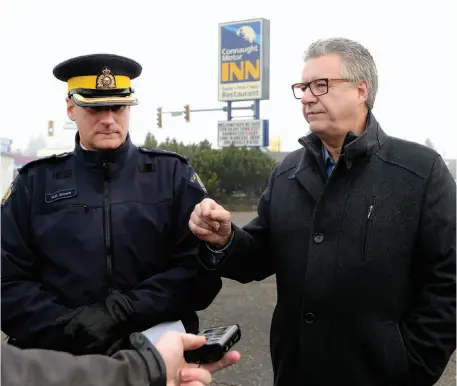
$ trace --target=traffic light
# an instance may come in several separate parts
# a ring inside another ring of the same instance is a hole
[[[53,120],[49,120],[48,123],[48,136],[50,137],[54,136],[54,122]]]
[[[190,106],[191,105],[187,104],[184,107],[184,117],[187,123],[191,122],[190,121]]]
[[[158,107],[157,110],[157,124],[158,128],[162,128],[162,107]]]

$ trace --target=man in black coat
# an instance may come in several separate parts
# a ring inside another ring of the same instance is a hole
[[[302,148],[289,154],[274,170],[258,205],[258,217],[242,229],[231,223],[230,213],[212,200],[206,199],[196,206],[189,222],[190,229],[203,241],[200,248],[200,260],[209,269],[218,271],[222,276],[246,283],[276,274],[278,298],[271,329],[271,352],[276,386],[306,385],[357,386],[431,386],[438,380],[455,348],[456,331],[455,316],[456,283],[455,279],[456,209],[456,185],[440,155],[425,146],[388,136],[382,129],[372,113],[377,89],[377,70],[371,54],[359,43],[344,39],[328,39],[311,44],[307,53],[301,82],[292,86],[293,95],[301,101],[304,116],[312,132],[299,140]]]
[[[130,82],[140,75],[142,68],[136,61],[116,55],[97,54],[69,59],[55,67],[54,76],[67,83],[67,114],[78,126],[74,151],[33,161],[22,168],[2,201],[1,218],[1,275],[2,331],[9,335],[9,343],[21,348],[38,348],[64,351],[74,354],[109,354],[122,347],[131,332],[144,330],[162,322],[181,320],[187,332],[198,332],[197,311],[207,308],[220,290],[222,283],[220,277],[201,268],[196,257],[198,241],[188,228],[188,220],[193,208],[208,194],[195,171],[183,156],[157,149],[138,148],[130,141],[129,130],[130,107],[138,103]]]

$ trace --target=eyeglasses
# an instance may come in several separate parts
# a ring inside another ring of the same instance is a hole
[[[319,79],[316,79],[310,82],[306,83],[296,83],[291,86],[295,99],[301,99],[308,87],[314,96],[321,96],[328,93],[329,87],[329,82],[348,82],[348,79],[336,79],[323,78]]]

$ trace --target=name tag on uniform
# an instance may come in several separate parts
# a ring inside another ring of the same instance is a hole
[[[75,197],[77,194],[77,189],[75,188],[70,188],[72,189],[67,189],[58,191],[53,193],[46,194],[45,197],[45,202],[48,203],[52,203],[52,202],[64,199]]]

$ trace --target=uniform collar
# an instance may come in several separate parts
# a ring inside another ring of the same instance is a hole
[[[75,153],[78,159],[82,161],[85,166],[94,169],[103,170],[104,166],[107,172],[111,174],[122,168],[127,160],[131,156],[134,146],[131,142],[129,134],[127,136],[126,140],[119,148],[111,150],[101,151],[93,151],[87,150],[81,146],[79,133],[77,133],[75,137]]]

